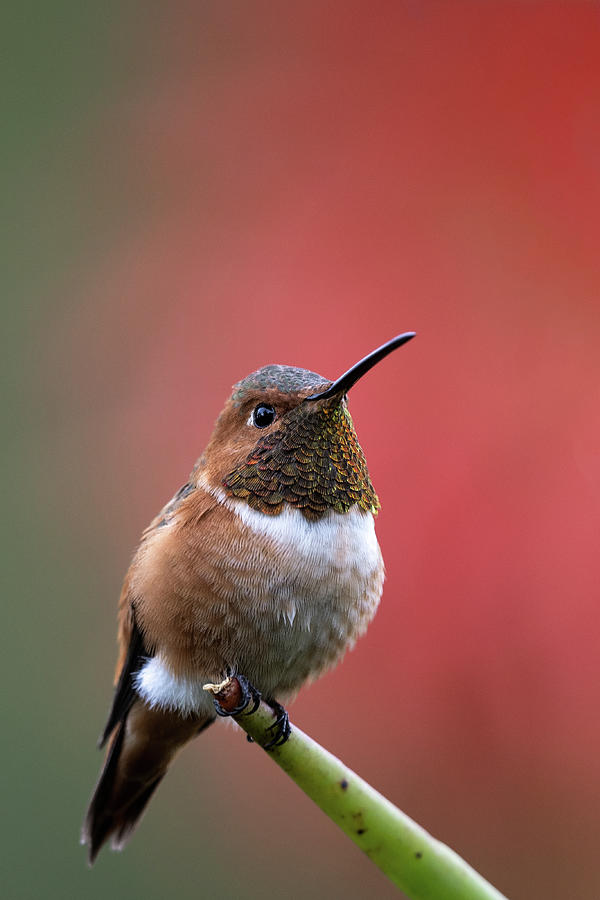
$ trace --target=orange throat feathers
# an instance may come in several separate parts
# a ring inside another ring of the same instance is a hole
[[[381,506],[369,477],[366,461],[357,439],[352,420],[344,401],[332,403],[324,402],[317,409],[301,404],[286,415],[282,427],[263,436],[243,463],[231,471],[223,480],[223,487],[230,496],[246,501],[252,508],[270,515],[278,515],[286,503],[299,509],[308,520],[319,520],[330,510],[345,514],[354,504],[365,511],[376,514]]]

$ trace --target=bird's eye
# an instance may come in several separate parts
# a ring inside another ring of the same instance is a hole
[[[252,415],[252,424],[259,428],[264,428],[270,425],[274,421],[276,414],[275,410],[271,405],[260,404],[254,408]]]

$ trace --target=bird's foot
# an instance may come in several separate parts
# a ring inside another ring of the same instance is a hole
[[[245,676],[238,674],[229,676],[220,684],[205,684],[203,689],[213,694],[213,701],[216,713],[221,717],[236,716],[241,714],[250,715],[258,709],[261,701],[261,694],[249,681]],[[267,730],[273,733],[273,737],[262,745],[264,750],[269,750],[286,743],[291,733],[291,728],[287,711],[279,702],[270,697],[265,699],[265,703],[274,711],[275,719]],[[251,743],[254,739],[248,735],[248,739]]]
[[[263,745],[263,749],[268,750],[283,744],[288,740],[291,732],[291,728],[287,711],[280,703],[272,699],[265,699],[265,701],[276,715],[275,721],[269,726],[268,730],[274,732],[273,738]]]
[[[248,715],[253,713],[258,709],[261,699],[261,694],[248,680],[245,676],[239,674],[227,679],[219,685],[205,685],[205,689],[210,691],[215,695],[227,690],[230,686],[235,687],[237,692],[234,706],[228,704],[226,708],[222,706],[217,696],[212,697],[216,713],[222,717],[234,716],[243,713]],[[237,681],[237,687],[234,685]]]

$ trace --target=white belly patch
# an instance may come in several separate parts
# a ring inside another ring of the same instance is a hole
[[[135,690],[150,707],[181,712],[184,716],[203,713],[210,714],[213,710],[212,697],[203,690],[201,681],[177,677],[172,673],[163,661],[159,655],[146,660],[141,670],[134,674],[133,679]]]

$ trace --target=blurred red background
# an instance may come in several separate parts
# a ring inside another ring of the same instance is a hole
[[[305,366],[332,378],[399,331],[415,329],[418,339],[380,365],[352,391],[350,407],[383,507],[377,526],[388,573],[382,605],[372,628],[340,668],[300,696],[291,717],[513,898],[584,898],[600,892],[596,853],[600,783],[598,612],[600,254],[600,10],[593,3],[422,3],[174,4],[111,25],[107,45],[120,85],[82,130],[73,174],[85,242],[52,317],[38,333],[48,452],[42,499],[67,511],[66,553],[83,553],[98,593],[74,602],[75,628],[96,638],[81,641],[74,660],[85,673],[85,771],[91,788],[97,762],[91,747],[110,695],[114,612],[120,580],[141,529],[186,478],[234,381],[269,361]],[[185,754],[164,784],[126,855],[110,866],[148,866],[186,898],[210,866],[222,873],[210,896],[253,897],[266,871],[287,897],[391,897],[397,894],[280,774],[232,732],[214,728]],[[195,868],[193,848],[207,843],[212,859]]]

